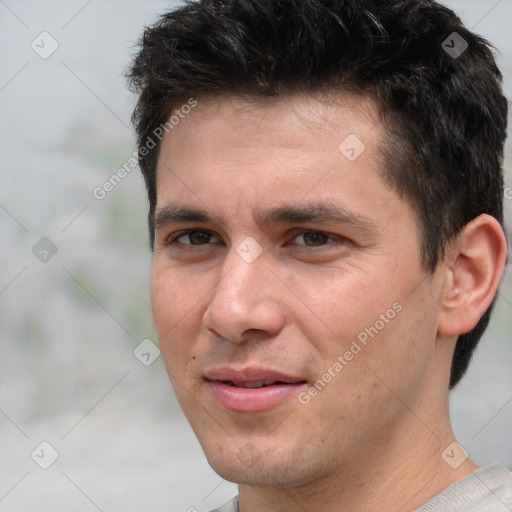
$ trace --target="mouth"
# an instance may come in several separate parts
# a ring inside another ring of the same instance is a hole
[[[209,389],[217,403],[225,409],[234,412],[262,412],[273,408],[297,395],[301,388],[307,384],[306,380],[296,377],[283,374],[273,370],[252,367],[241,370],[229,368],[221,368],[207,373],[205,379]]]
[[[244,388],[248,388],[252,389],[271,386],[278,385],[282,385],[291,384],[293,383],[287,383],[280,381],[265,381],[262,380],[258,381],[247,381],[243,382],[223,381],[219,381],[225,384],[235,387]]]

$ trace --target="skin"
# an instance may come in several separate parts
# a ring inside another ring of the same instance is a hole
[[[446,258],[431,275],[421,267],[418,228],[414,210],[383,181],[378,150],[385,133],[373,100],[346,93],[326,102],[320,97],[297,95],[265,101],[222,96],[203,101],[163,139],[157,167],[156,241],[151,276],[152,311],[164,361],[178,399],[214,470],[225,478],[238,483],[242,512],[307,510],[340,511],[406,511],[416,509],[441,490],[477,469],[469,458],[454,470],[440,455],[454,439],[448,412],[449,371],[457,334],[472,329],[491,301],[504,265],[506,246],[503,233],[496,220],[484,215],[470,223],[446,251]],[[398,302],[402,310],[305,405],[294,397],[267,411],[256,413],[228,412],[216,401],[203,378],[206,371],[223,366],[242,368],[256,364],[298,376],[312,385],[350,348],[352,341]],[[277,207],[332,204],[365,219],[365,224],[330,220],[263,222],[260,213]],[[203,209],[213,219],[174,221],[164,214],[171,206]],[[337,147],[350,134],[355,134],[367,148],[354,162],[345,158]],[[250,264],[235,250],[250,235],[261,245],[262,253]],[[190,237],[184,230],[202,231]]]

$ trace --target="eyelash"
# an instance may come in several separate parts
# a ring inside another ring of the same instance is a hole
[[[307,230],[305,229],[294,233],[292,240],[294,240],[298,237],[307,234],[323,235],[332,241],[319,245],[295,244],[294,245],[310,248],[325,247],[332,244],[334,242],[341,242],[345,240],[343,237],[315,230]],[[171,236],[166,240],[165,245],[170,246],[174,245],[177,241],[181,237],[195,233],[206,235],[210,237],[215,237],[217,236],[207,230],[191,229],[182,231]],[[189,243],[181,245],[189,246],[193,246],[197,247],[210,245],[210,242],[202,244],[193,244]]]

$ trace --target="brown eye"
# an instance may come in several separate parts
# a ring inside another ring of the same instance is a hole
[[[298,245],[315,246],[320,246],[324,245],[328,243],[332,240],[332,236],[321,232],[308,231],[300,234],[294,239],[294,243],[297,243]]]
[[[171,244],[177,242],[186,245],[204,245],[209,243],[213,241],[218,242],[219,240],[210,233],[205,231],[191,230],[171,239],[169,242]]]
[[[204,232],[194,231],[187,234],[188,238],[191,244],[196,245],[207,243],[208,243],[211,237],[211,235]]]

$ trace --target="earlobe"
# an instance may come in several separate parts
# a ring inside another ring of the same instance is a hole
[[[507,254],[507,243],[502,227],[496,219],[483,213],[466,225],[458,236],[448,247],[446,252],[447,256],[443,264],[446,274],[445,286],[442,294],[438,330],[439,334],[452,335],[458,335],[471,331],[490,305],[495,295],[502,276]]]

